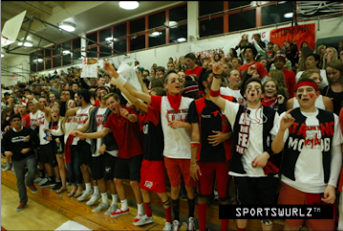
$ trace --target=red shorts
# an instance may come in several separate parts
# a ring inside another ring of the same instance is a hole
[[[168,176],[172,187],[178,187],[181,183],[181,175],[183,176],[184,182],[186,186],[186,187],[191,188],[196,186],[196,182],[193,179],[190,174],[190,159],[176,159],[165,157],[164,156],[164,161]]]
[[[319,198],[323,198],[323,194],[319,194],[305,193],[298,190],[282,182],[281,181],[281,185],[280,192],[278,202],[280,204],[286,205],[289,204],[299,205],[310,204],[308,199],[315,197]],[[312,230],[334,230],[335,223],[334,218],[332,219],[285,219],[285,221],[288,225],[296,227],[303,225],[304,223]],[[327,204],[323,202],[322,202],[322,204]]]
[[[199,194],[199,196],[208,196],[212,195],[215,176],[217,180],[217,189],[220,201],[221,200],[226,200],[228,197],[228,189],[230,176],[228,175],[229,169],[230,161],[221,162],[217,162],[201,163],[198,161],[198,165],[202,174],[203,175],[199,176],[199,180],[197,185],[197,189]]]
[[[143,159],[142,163],[141,164],[141,171],[140,188],[144,189],[145,190],[154,192],[158,193],[162,193],[166,192],[166,172],[165,168],[164,163],[163,161],[151,161]]]

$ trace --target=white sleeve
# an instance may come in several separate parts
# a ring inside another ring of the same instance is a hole
[[[342,158],[341,145],[333,145],[331,151],[331,163],[330,176],[328,184],[333,186],[336,187],[337,187],[337,181],[338,181],[342,165]]]
[[[238,110],[240,105],[238,103],[234,103],[228,100],[225,100],[225,107],[223,112],[222,113],[226,116],[232,127],[234,126],[235,121]]]
[[[300,77],[303,72],[304,71],[301,71],[297,73],[296,76],[296,83],[298,81]]]
[[[274,138],[278,132],[280,127],[280,124],[281,120],[286,113],[287,112],[283,112],[280,116],[278,115],[275,116],[274,121],[274,125],[270,133],[272,134],[272,138],[274,139]],[[289,131],[287,128],[284,133],[283,141],[286,142],[287,139],[289,135]]]
[[[223,95],[229,96],[229,92],[227,88],[228,87],[220,87],[220,94]]]

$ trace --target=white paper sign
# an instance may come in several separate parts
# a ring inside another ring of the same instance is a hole
[[[83,78],[97,78],[98,76],[98,72],[97,68],[98,64],[98,59],[96,58],[84,58],[83,63],[83,65],[81,75],[80,77]]]
[[[12,74],[14,75],[11,75],[9,81],[9,85],[12,86],[16,85],[18,82],[18,76],[16,74]]]

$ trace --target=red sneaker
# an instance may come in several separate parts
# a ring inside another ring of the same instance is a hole
[[[29,186],[31,193],[37,193],[37,189],[33,183],[31,186]]]
[[[27,205],[26,202],[25,204],[21,204],[17,207],[16,211],[19,212],[23,210]]]
[[[118,217],[124,215],[129,214],[129,207],[128,209],[124,211],[120,209],[118,209],[109,216],[111,217]]]

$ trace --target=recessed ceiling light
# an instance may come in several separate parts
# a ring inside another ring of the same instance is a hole
[[[63,55],[67,55],[70,54],[70,51],[68,50],[64,50],[63,53]]]
[[[60,28],[69,32],[71,32],[75,31],[75,25],[71,23],[67,22],[62,22],[59,24],[59,28]]]
[[[39,63],[43,62],[43,59],[39,58],[38,59],[34,59],[33,62],[41,62]]]
[[[175,21],[169,21],[169,24],[165,23],[165,25],[171,27],[177,25],[177,22]]]
[[[4,57],[3,53],[2,55],[1,53],[1,58]]]
[[[107,41],[117,41],[117,39],[112,37],[108,37],[104,39]]]
[[[25,42],[24,45],[26,47],[32,47],[33,45],[33,44],[29,42]],[[19,46],[23,46],[23,43],[21,42],[18,43]]]
[[[182,38],[178,38],[177,41],[180,42],[185,42],[186,40],[186,38],[180,37]]]
[[[139,3],[136,1],[120,1],[119,4],[120,8],[126,9],[127,10],[131,10],[135,9],[139,7]]]
[[[156,37],[162,34],[162,32],[154,31],[156,32],[154,32],[150,34],[149,33],[149,37]]]
[[[290,13],[285,13],[284,16],[284,18],[292,18],[293,16],[293,12],[288,12]]]

